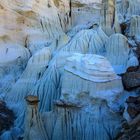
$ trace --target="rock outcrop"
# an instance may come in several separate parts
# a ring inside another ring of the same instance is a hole
[[[128,37],[136,41],[136,42],[140,42],[140,16],[132,16],[130,20],[130,25],[128,26],[128,30],[127,33],[128,31],[127,35]]]
[[[102,0],[102,6],[100,18],[100,23],[103,29],[107,35],[110,35],[114,33],[119,33],[120,31],[120,26],[118,20],[116,9],[116,4],[115,0]]]
[[[120,78],[114,73],[113,69],[108,61],[104,57],[96,55],[89,55],[75,54],[71,56],[73,57],[68,57],[64,70],[64,74],[62,76],[62,82],[61,95],[60,100],[55,101],[55,107],[52,112],[44,113],[43,118],[45,126],[49,139],[55,140],[59,135],[59,139],[63,140],[67,139],[70,140],[75,139],[79,140],[83,139],[84,140],[88,139],[90,140],[94,138],[95,140],[99,139],[103,139],[107,140],[112,139],[116,136],[120,127],[121,118],[117,112],[112,113],[109,109],[113,109],[113,105],[115,104],[116,98],[123,90],[122,84]],[[99,135],[100,132],[103,135]],[[83,69],[80,68],[83,66]]]
[[[134,140],[138,140],[140,137],[140,128],[139,130],[140,126],[140,96],[136,96],[138,97],[130,97],[127,99],[128,109],[127,109],[130,116],[131,116],[132,120],[128,123],[124,123],[123,128],[120,134],[120,136],[119,134],[117,140],[128,140],[126,139]]]
[[[68,44],[61,49],[61,53],[70,52],[74,52],[86,54],[86,53],[90,53],[94,54],[103,55],[104,53],[104,49],[105,51],[104,47],[105,43],[108,38],[106,34],[103,31],[98,25],[93,26],[93,28],[79,31],[70,41]]]
[[[108,40],[105,45],[106,51],[106,56],[111,63],[113,67],[114,68],[116,73],[119,74],[125,73],[128,67],[133,66],[137,66],[139,65],[138,60],[131,49],[129,47],[128,41],[126,37],[121,34],[115,34],[111,36],[110,37]]]
[[[10,90],[22,73],[25,68],[27,62],[30,56],[29,51],[25,48],[19,45],[16,45],[12,43],[9,42],[11,41],[6,41],[8,40],[2,41],[0,40],[0,72],[0,93],[4,93],[10,91]]]
[[[0,102],[0,122],[0,140],[54,140],[58,139],[63,140],[114,140],[121,130],[122,133],[120,139],[126,138],[139,137],[139,116],[140,112],[139,97],[140,76],[139,69],[140,51],[140,12],[139,8],[140,0],[62,0],[0,0],[0,16],[1,20],[0,25],[0,100],[4,101],[9,109],[8,110],[3,102]],[[11,114],[12,118],[8,117],[9,110]],[[13,113],[16,115],[13,121]],[[3,122],[7,117],[8,121]]]
[[[104,99],[108,101],[108,103],[112,103],[116,96],[122,92],[123,92],[123,88],[122,83],[120,77],[117,76],[114,71],[107,59],[101,56],[95,55],[86,55],[76,54],[71,57],[67,59],[66,64],[64,68],[65,70],[62,79],[62,87],[61,94],[68,99],[72,100],[78,96],[80,96],[79,94],[84,92],[88,93],[90,97]]]
[[[24,71],[21,76],[12,88],[10,92],[6,94],[6,100],[13,101],[15,102],[22,101],[27,94],[31,94],[30,93],[39,79],[41,78],[48,65],[51,58],[51,56],[50,49],[46,47],[37,52],[30,58],[26,67]]]
[[[25,129],[26,127],[24,137],[23,139],[26,140],[32,140],[30,139],[39,140],[45,140],[49,139],[47,137],[47,133],[45,131],[40,115],[38,111],[38,103],[39,101],[37,97],[35,96],[28,96],[26,97],[27,107],[27,113],[26,117],[27,116],[25,120]]]
[[[130,19],[132,17],[130,16],[136,15],[140,15],[140,12],[139,7],[140,1],[138,0],[132,0],[134,1],[130,0],[121,0],[119,4],[119,12],[118,10],[119,14],[121,14],[124,21],[126,21]]]

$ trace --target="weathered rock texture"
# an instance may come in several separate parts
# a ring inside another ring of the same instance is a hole
[[[126,89],[133,89],[137,87],[140,87],[140,68],[137,68],[137,69],[133,71],[127,72],[124,74],[122,79],[123,81],[123,83]]]
[[[120,140],[128,140],[126,139],[133,140],[138,140],[140,137],[140,128],[139,130],[140,126],[140,96],[136,97],[130,97],[127,99],[128,107],[128,112],[132,119],[129,123],[125,123],[123,126],[123,130],[122,131],[118,137],[117,139]]]
[[[47,67],[50,60],[51,56],[49,48],[46,47],[35,53],[29,60],[25,70],[24,71],[21,76],[12,88],[10,92],[6,94],[6,100],[8,100],[16,102],[23,100],[25,96],[31,92],[37,82],[42,76]],[[13,96],[14,93],[14,98]]]
[[[64,75],[63,73],[62,78],[62,82],[61,95],[60,100],[56,101],[53,111],[43,114],[43,118],[45,126],[49,139],[55,140],[59,135],[59,139],[63,140],[67,139],[70,140],[75,139],[79,140],[83,139],[84,140],[88,139],[90,140],[94,138],[96,140],[101,139],[106,140],[113,139],[116,135],[120,127],[121,118],[118,113],[113,113],[109,110],[114,108],[113,106],[117,97],[123,90],[122,84],[120,79],[114,72],[108,61],[104,57],[96,55],[89,55],[75,54],[68,58],[65,65]],[[84,64],[83,69],[81,69],[81,64]],[[99,135],[100,132],[103,135]]]
[[[132,17],[130,16],[136,15],[140,15],[140,11],[139,7],[140,1],[138,0],[132,0],[134,1],[130,0],[121,0],[119,6],[119,11],[118,11],[122,16],[124,20],[128,20]]]
[[[99,98],[104,99],[108,101],[108,103],[112,103],[115,99],[116,96],[122,92],[123,92],[123,88],[122,83],[120,77],[117,76],[114,71],[107,59],[101,56],[95,55],[86,55],[76,54],[71,57],[67,59],[66,65],[64,69],[65,69],[62,80],[62,88],[61,93],[64,97],[65,98],[71,101],[75,99],[78,96],[80,96],[80,93],[86,92],[91,97],[95,98]]]
[[[128,34],[127,34],[131,39],[135,39],[136,42],[140,42],[140,16],[132,16],[130,20],[130,26],[128,28]]]
[[[124,85],[129,88],[135,88],[139,86],[139,71],[133,69],[132,66],[139,66],[138,57],[140,58],[139,48],[140,44],[139,38],[139,6],[140,0],[129,0],[77,0],[0,0],[0,16],[1,20],[0,25],[0,99],[4,100],[9,108],[14,112],[16,117],[12,128],[3,132],[0,136],[1,140],[17,140],[21,139],[30,140],[54,140],[58,139],[63,140],[111,140],[115,138],[121,129],[123,117],[129,120],[132,116],[137,118],[139,106],[127,106],[124,100],[132,94],[136,95],[136,90],[129,92],[124,91],[122,79],[119,75],[123,76]],[[121,24],[122,34],[121,34],[119,22]],[[28,104],[24,100],[26,95]],[[38,104],[38,97],[40,101]]]
[[[95,25],[95,28],[93,25],[93,28],[85,30],[82,30],[77,33],[66,46],[63,47],[61,51],[63,51],[60,53],[70,52],[74,52],[86,54],[85,53],[99,54],[100,55],[104,53],[104,45],[106,41],[108,38],[107,36],[100,27],[97,26],[99,25]]]
[[[42,121],[38,112],[38,103],[39,101],[37,97],[35,96],[28,96],[26,97],[27,105],[27,113],[26,117],[27,116],[25,120],[25,129],[24,140],[32,140],[30,139],[39,140],[47,140],[47,133],[45,131]]]
[[[111,36],[110,37],[106,43],[105,45],[106,51],[106,56],[111,63],[114,68],[116,73],[118,74],[125,73],[128,67],[133,66],[137,66],[139,64],[137,59],[135,55],[133,53],[131,49],[130,47],[129,49],[129,46],[127,38],[121,34],[115,34]]]
[[[116,9],[116,4],[115,0],[102,0],[102,6],[101,13],[100,18],[101,16],[100,22],[102,27],[106,34],[110,35],[117,32],[120,32],[120,26],[118,20]]]

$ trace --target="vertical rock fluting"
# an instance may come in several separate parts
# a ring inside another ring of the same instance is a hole
[[[106,51],[106,56],[111,63],[114,68],[116,73],[119,74],[125,73],[128,67],[133,66],[137,66],[139,64],[137,59],[133,52],[132,51],[129,47],[128,41],[126,37],[120,34],[115,34],[111,36],[110,37],[108,41],[107,41],[105,45]]]
[[[130,20],[131,16],[136,15],[140,15],[140,11],[139,7],[140,1],[138,0],[132,0],[134,1],[130,0],[121,0],[118,5],[119,6],[118,10],[118,14],[120,14],[123,20],[123,22]]]
[[[128,28],[127,35],[128,37],[134,40],[138,43],[140,43],[140,16],[132,16],[130,20],[130,24]]]
[[[131,18],[132,15],[140,15],[140,11],[139,7],[140,1],[138,0],[132,0],[134,1],[130,0],[129,1],[129,6],[127,10],[127,13],[126,18]]]
[[[58,139],[63,140],[110,140],[114,139],[120,130],[122,123],[122,113],[128,121],[127,111],[133,111],[131,107],[127,110],[123,99],[128,96],[124,90],[121,77],[116,74],[123,74],[123,82],[128,88],[139,87],[139,70],[135,72],[125,73],[128,67],[138,65],[138,61],[133,51],[134,48],[130,48],[128,42],[134,42],[138,47],[140,38],[139,35],[140,31],[139,16],[139,0],[97,0],[70,0],[0,0],[0,17],[1,19],[0,26],[0,98],[4,99],[8,106],[17,115],[13,127],[9,130],[0,135],[0,140],[17,140],[21,139],[28,140],[54,140]],[[124,29],[123,33],[126,37],[120,34],[120,29],[119,22],[126,26],[130,23],[129,27]],[[118,15],[116,8],[119,4],[118,10]],[[26,95],[27,105],[24,99]],[[124,107],[125,111],[123,112]]]
[[[42,101],[39,106],[39,110],[42,112],[47,111],[52,109],[53,105],[53,100],[58,99],[60,98],[61,92],[61,82],[62,82],[61,78],[63,74],[64,66],[66,62],[66,58],[72,55],[72,53],[77,52],[84,54],[87,53],[99,54],[103,54],[104,52],[104,45],[108,37],[105,34],[101,29],[100,27],[96,29],[85,30],[81,31],[83,33],[82,37],[80,33],[77,34],[66,46],[62,47],[62,48],[51,61],[48,68],[45,72],[43,76],[37,84],[33,90],[33,95],[35,95],[39,96],[40,100]]]
[[[110,35],[117,32],[120,32],[120,28],[117,15],[116,8],[116,4],[115,0],[102,0],[102,6],[101,13],[100,18],[101,16],[100,21],[100,23],[103,29],[107,35]]]
[[[96,1],[94,0],[81,0],[83,1],[79,0],[71,0],[71,7],[72,5],[71,12],[71,17],[72,27],[77,25],[81,26],[81,24],[91,23],[95,22],[98,23],[99,21],[100,12],[101,6],[101,0]]]
[[[48,140],[47,133],[46,135],[45,129],[43,125],[43,123],[41,119],[40,115],[38,111],[38,103],[39,101],[37,97],[35,96],[30,96],[30,95],[26,97],[27,107],[27,114],[25,120],[25,132],[23,140]]]
[[[68,31],[71,27],[72,25],[71,20],[72,16],[71,15],[72,9],[71,0],[66,0],[68,1],[64,0],[53,0],[53,1],[55,5],[58,9],[59,11],[58,15],[60,22],[60,24],[64,32]]]
[[[60,98],[61,93],[60,88],[59,86],[61,85],[60,74],[60,72],[58,68],[54,65],[53,65],[51,66],[50,66],[44,74],[40,81],[39,81],[35,87],[32,92],[32,95],[35,95],[39,97],[41,101],[39,105],[39,111],[42,112],[48,111],[52,110],[53,106],[53,101]]]
[[[51,57],[50,49],[48,48],[44,48],[34,54],[29,60],[27,65],[24,71],[21,76],[12,88],[10,92],[6,94],[6,100],[15,102],[15,103],[23,101],[24,98],[27,94],[31,92],[37,82],[42,76],[47,67]]]
[[[0,91],[1,93],[5,92],[10,91],[10,90],[12,86],[17,80],[24,70],[28,60],[29,60],[30,55],[32,55],[39,50],[47,46],[53,41],[59,39],[61,35],[65,35],[60,23],[58,15],[59,11],[55,6],[52,0],[32,0],[28,1],[20,0],[22,1],[16,0],[1,0],[0,5],[0,18],[2,19],[0,23],[0,47],[1,45],[0,52],[1,59],[0,62],[0,79],[2,87],[0,87]]]
[[[122,84],[120,79],[113,71],[112,67],[110,67],[110,64],[104,57],[95,55],[89,55],[75,54],[71,56],[73,57],[68,58],[66,64],[65,70],[62,79],[62,88],[61,92],[62,92],[60,99],[55,102],[55,108],[50,112],[46,112],[43,116],[45,126],[49,139],[53,140],[57,139],[58,136],[60,140],[74,140],[72,139],[81,140],[109,140],[114,138],[117,134],[119,130],[121,122],[121,118],[118,113],[110,111],[112,109],[114,110],[115,101],[117,102],[116,98],[123,90]],[[82,60],[85,68],[81,69]]]
[[[117,134],[119,132],[120,126],[117,124],[120,124],[120,116],[116,114],[110,112],[109,109],[104,101],[98,101],[98,99],[95,99],[90,105],[90,101],[88,106],[92,105],[90,106],[92,107],[84,107],[82,108],[73,104],[60,102],[54,111],[49,113],[45,113],[43,116],[45,126],[49,139],[54,140],[55,140],[59,137],[60,140],[74,140],[72,139],[81,140],[108,140],[113,139]]]
[[[61,53],[70,52],[74,52],[86,54],[85,53],[99,54],[100,55],[104,53],[104,45],[106,41],[108,38],[106,34],[105,34],[101,28],[102,27],[99,27],[95,25],[95,29],[94,27],[90,29],[84,30],[79,31],[71,40],[68,44],[61,49]]]
[[[0,93],[10,92],[8,91],[10,91],[12,87],[20,76],[24,70],[27,62],[29,58],[30,55],[28,50],[20,45],[18,45],[6,40],[0,39],[0,86]]]

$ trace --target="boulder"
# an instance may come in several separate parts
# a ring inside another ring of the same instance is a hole
[[[124,86],[125,86],[125,88],[129,90],[132,89],[136,88],[140,86],[140,68],[135,71],[126,72],[123,76],[122,78]]]
[[[123,130],[122,128],[121,132],[116,139],[119,140],[128,140],[126,139],[134,140],[138,140],[140,137],[140,96],[136,96],[136,97],[131,96],[127,99],[126,103],[127,101],[128,106],[127,110],[131,118],[131,121],[129,122],[125,122],[123,125]]]

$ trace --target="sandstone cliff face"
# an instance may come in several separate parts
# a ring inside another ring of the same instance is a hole
[[[140,57],[138,52],[140,48],[140,25],[139,0],[134,0],[134,3],[130,0],[41,0],[1,0],[0,3],[0,91],[0,99],[5,101],[10,109],[14,112],[16,117],[13,126],[8,130],[1,133],[0,139],[5,140],[17,140],[21,139],[28,140],[55,140],[59,138],[61,140],[114,140],[122,127],[124,119],[127,121],[131,120],[130,108],[125,103],[126,99],[131,95],[137,96],[139,93],[134,90],[131,92],[126,91],[126,85],[131,89],[136,88],[140,85],[139,76],[139,71],[134,71],[139,65],[138,59]]]

